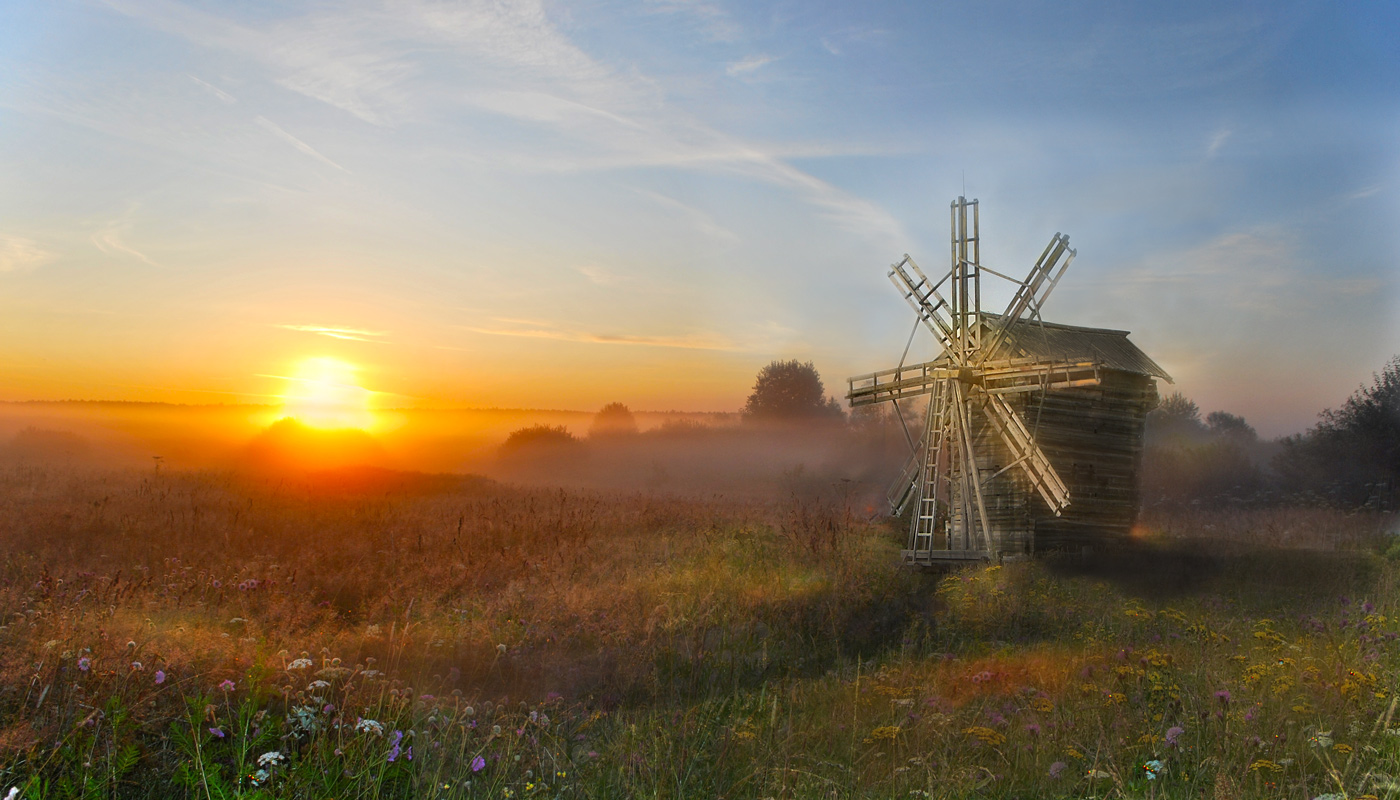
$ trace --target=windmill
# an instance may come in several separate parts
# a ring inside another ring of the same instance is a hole
[[[1072,527],[1079,532],[1126,532],[1136,511],[1136,474],[1144,414],[1156,401],[1154,377],[1171,378],[1126,339],[1127,332],[1047,324],[1040,312],[1075,256],[1068,237],[1056,232],[1023,281],[980,264],[979,202],[960,197],[951,204],[950,269],[936,281],[930,279],[908,254],[892,266],[888,276],[918,316],[910,340],[921,325],[932,333],[943,354],[931,361],[907,366],[908,346],[898,367],[850,379],[848,398],[852,407],[921,396],[929,397],[921,438],[908,434],[913,453],[888,494],[891,513],[898,514],[915,502],[905,560],[913,564],[980,560],[1033,551],[1038,529],[1055,530],[1054,520],[1074,508]],[[1014,285],[1012,300],[999,315],[982,311],[983,272]],[[1068,483],[1056,464],[1072,458]],[[1089,501],[1080,503],[1079,487]]]

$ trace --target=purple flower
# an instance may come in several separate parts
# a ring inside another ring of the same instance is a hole
[[[478,755],[471,762],[470,766],[473,773],[478,772],[485,768],[486,764],[485,760],[482,756]]]
[[[1178,739],[1184,732],[1184,728],[1177,726],[1173,726],[1166,731],[1165,739],[1165,743],[1170,746],[1176,746]]]
[[[1049,768],[1048,775],[1052,778],[1058,778],[1067,767],[1067,763],[1060,761],[1055,761]]]
[[[155,672],[155,677],[154,682],[158,685],[163,683],[166,679],[166,673],[160,669]]]
[[[235,690],[236,686],[235,682],[226,678],[225,680],[220,683],[218,687],[220,691],[226,692],[231,692]]]
[[[1362,609],[1364,613],[1369,614],[1375,609],[1372,603],[1368,601],[1363,603]]]
[[[387,757],[387,761],[391,763],[395,762],[402,751],[400,744],[403,738],[403,732],[396,730],[391,734],[392,740],[392,744],[391,749]]]
[[[212,586],[217,589],[222,587],[222,583],[219,579],[212,580]]]
[[[225,733],[218,727],[211,727],[208,729],[211,734],[220,739],[225,738]]]
[[[332,704],[325,704],[322,710],[324,714],[329,714],[335,710],[335,706]]]
[[[1041,730],[1040,726],[1035,723],[1030,723],[1025,726],[1025,731],[1032,736],[1037,736],[1040,734]]]
[[[91,662],[88,657],[84,656],[78,660],[78,666],[79,670],[85,672],[89,671]]]
[[[1229,704],[1231,698],[1231,694],[1227,689],[1223,689],[1216,692],[1214,696],[1218,700],[1223,704]]]

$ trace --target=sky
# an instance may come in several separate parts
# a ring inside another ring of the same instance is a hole
[[[1400,4],[1303,2],[1055,3],[710,2],[706,0],[263,2],[0,0],[0,399],[110,399],[199,403],[276,402],[307,359],[335,359],[384,406],[594,408],[616,400],[640,409],[733,410],[741,406],[760,367],[774,359],[812,360],[832,394],[844,394],[845,377],[897,364],[915,318],[885,275],[906,252],[930,273],[947,270],[947,204],[959,195],[980,199],[984,265],[1021,277],[1055,232],[1067,233],[1079,254],[1044,311],[1050,321],[1124,329],[1201,408],[1241,414],[1267,436],[1302,431],[1400,353]],[[921,333],[911,357],[936,356],[931,338]]]

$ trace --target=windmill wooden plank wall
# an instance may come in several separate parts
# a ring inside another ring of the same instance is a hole
[[[1067,238],[1057,233],[1024,282],[985,270],[1016,285],[1015,295],[1003,315],[982,312],[977,203],[960,198],[952,205],[952,263],[948,274],[934,283],[906,256],[890,269],[891,279],[944,349],[937,360],[851,378],[848,396],[852,406],[929,396],[924,436],[890,493],[892,513],[915,504],[905,561],[918,565],[1004,557],[1044,550],[1090,546],[1127,535],[1135,519],[1144,421],[1157,399],[1155,380],[1171,378],[1120,331],[1053,324],[1043,320],[1039,312],[1074,257]]]

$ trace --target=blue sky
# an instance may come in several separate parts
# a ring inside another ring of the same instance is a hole
[[[592,408],[617,399],[640,408],[737,409],[761,366],[774,358],[813,359],[835,393],[847,375],[894,365],[913,319],[884,274],[907,251],[929,271],[946,268],[947,203],[961,193],[982,200],[985,264],[1022,275],[1055,231],[1067,232],[1079,255],[1046,310],[1051,320],[1125,329],[1206,409],[1240,412],[1269,435],[1300,430],[1400,352],[1400,47],[1400,6],[1362,3],[976,4],[577,2],[212,3],[165,0],[6,2],[0,13],[0,393],[7,399],[72,397],[217,402],[273,398],[295,361],[324,355],[350,362],[387,403]]]

